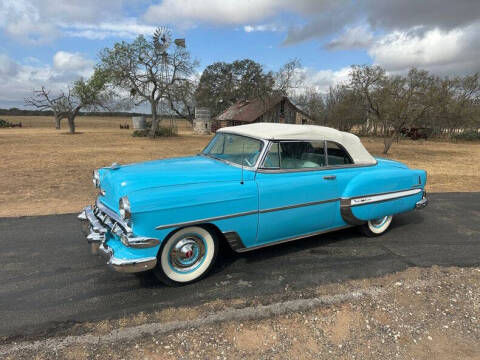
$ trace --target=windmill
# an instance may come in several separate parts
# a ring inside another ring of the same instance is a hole
[[[161,64],[160,71],[163,85],[169,81],[168,55],[167,51],[170,46],[172,42],[172,31],[168,27],[164,26],[159,26],[155,31],[152,38],[155,52],[157,52],[157,54],[161,54]],[[178,47],[186,48],[185,40],[184,38],[174,39],[174,44]],[[171,120],[173,126],[173,117]]]
[[[155,48],[158,52],[165,53],[169,46],[170,46],[172,38],[172,33],[170,29],[164,26],[161,26],[156,29],[153,36],[153,43]]]

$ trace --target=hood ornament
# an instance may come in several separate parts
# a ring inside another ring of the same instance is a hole
[[[115,162],[113,163],[108,167],[106,167],[112,170],[115,170],[120,168],[122,166],[119,163]]]

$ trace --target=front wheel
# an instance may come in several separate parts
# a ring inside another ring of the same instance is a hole
[[[157,256],[159,261],[153,271],[155,276],[166,285],[173,286],[185,285],[196,281],[202,278],[212,267],[216,259],[218,251],[218,240],[216,234],[202,227],[196,226],[181,229],[174,233],[167,239],[163,243]]]
[[[393,217],[394,216],[386,216],[376,219],[370,220],[366,223],[362,225],[361,226],[360,228],[365,235],[369,237],[379,236],[380,235],[384,233],[389,227],[392,221]]]

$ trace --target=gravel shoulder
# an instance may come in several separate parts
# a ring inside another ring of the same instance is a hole
[[[11,341],[0,347],[0,355],[8,359],[91,359],[95,358],[132,359],[230,359],[234,358],[249,359],[329,359],[333,358],[366,359],[390,358],[409,359],[478,359],[480,355],[480,268],[433,267],[427,268],[410,268],[401,272],[376,278],[349,281],[312,288],[307,291],[291,291],[283,302],[273,302],[266,297],[210,302],[197,307],[174,308],[152,313],[129,316],[119,319],[79,324],[69,331],[75,336],[62,335],[56,337],[16,343]]]

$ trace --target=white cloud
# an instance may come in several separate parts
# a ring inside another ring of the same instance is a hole
[[[369,46],[373,42],[374,38],[373,34],[368,25],[360,25],[358,26],[346,28],[344,32],[338,37],[334,39],[328,43],[327,48],[333,50],[345,50],[352,49],[365,48]]]
[[[0,54],[0,106],[23,106],[23,99],[32,95],[32,90],[41,88],[41,86],[45,86],[55,92],[63,90],[76,79],[89,77],[93,71],[93,62],[76,53],[71,53],[63,51],[58,51],[53,58],[53,66],[29,62],[22,64],[16,62],[5,54]]]
[[[463,28],[457,28],[446,31],[437,28],[422,32],[419,28],[414,28],[409,31],[395,31],[386,35],[374,43],[368,50],[375,63],[380,65],[393,72],[402,71],[414,66],[438,73],[461,73],[475,71],[480,71],[480,42],[478,38],[480,31],[480,22]]]
[[[18,71],[18,64],[11,59],[6,55],[4,54],[0,54],[0,80],[4,80],[11,77],[16,75]]]
[[[132,37],[132,34],[145,33],[151,33],[151,26],[141,25],[134,19],[126,17],[123,12],[127,0],[71,0],[67,1],[53,0],[0,0],[0,31],[2,30],[10,37],[27,44],[42,44],[50,42],[60,36],[83,37],[91,39],[103,39],[107,37]],[[144,0],[128,1],[129,6],[136,2],[140,2]]]
[[[330,87],[339,84],[348,83],[349,75],[351,71],[351,67],[345,67],[338,70],[325,69],[321,70],[317,70],[310,68],[303,68],[299,71],[303,72],[304,78],[305,79],[303,88],[298,90],[300,92],[310,88],[312,88],[319,92],[326,93]]]
[[[244,31],[248,33],[253,32],[269,32],[286,31],[285,27],[280,26],[275,24],[262,24],[260,25],[246,25],[243,27]]]
[[[53,65],[56,70],[65,71],[82,71],[89,68],[93,67],[93,61],[85,58],[79,53],[72,53],[64,51],[58,51],[53,57]]]
[[[150,6],[144,16],[147,22],[154,23],[163,22],[174,23],[192,24],[198,21],[219,24],[242,24],[248,22],[256,22],[265,18],[273,15],[280,9],[285,6],[286,0],[245,0],[241,1],[231,0],[164,0],[162,3]]]
[[[151,5],[147,10],[144,16],[146,21],[152,23],[164,22],[190,26],[197,22],[202,22],[216,24],[231,24],[238,25],[255,23],[283,12],[293,12],[305,14],[318,13],[336,6],[340,3],[348,3],[349,0],[298,0],[294,1],[288,0],[244,0],[240,1],[236,0],[164,0],[159,4]]]
[[[60,26],[64,31],[64,35],[72,37],[78,37],[96,40],[100,39],[100,40],[111,37],[126,38],[134,38],[140,34],[150,35],[156,30],[154,26],[137,23],[136,19],[130,18],[119,22],[106,22],[98,24],[87,24],[83,23],[69,24],[60,24]]]
[[[42,18],[39,9],[28,1],[18,0],[2,0],[0,3],[0,30],[2,27],[7,35],[18,40],[28,43],[45,43],[56,37],[56,31],[54,26],[49,22]]]

